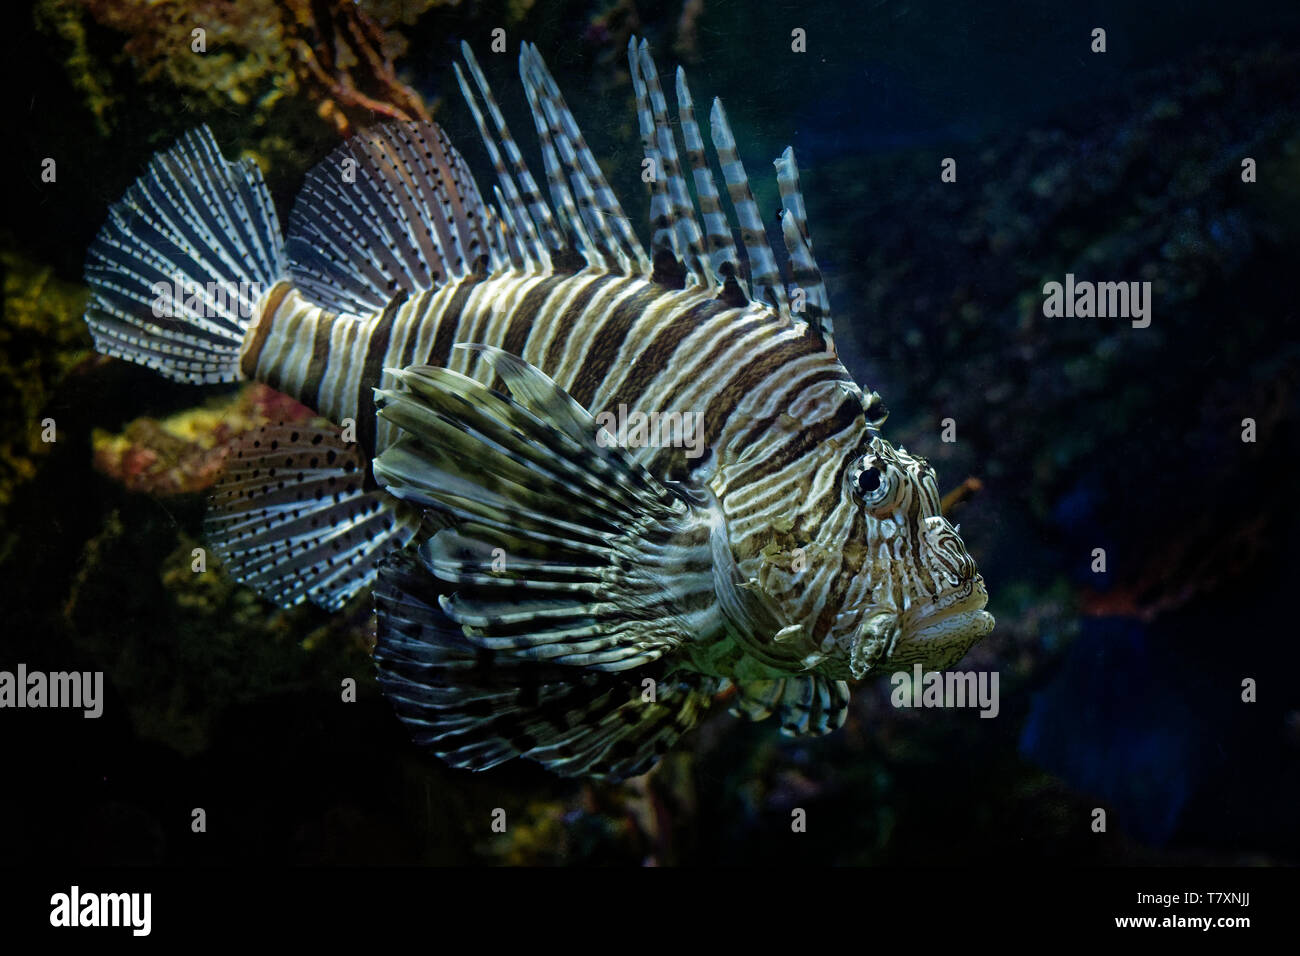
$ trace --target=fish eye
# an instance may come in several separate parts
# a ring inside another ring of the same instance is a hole
[[[861,468],[857,470],[852,479],[853,487],[859,498],[869,506],[878,504],[886,499],[890,490],[888,477],[877,465],[864,463]]]

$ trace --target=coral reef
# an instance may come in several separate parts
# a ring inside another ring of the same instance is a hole
[[[322,5],[305,0],[291,0],[288,4],[298,30],[289,45],[296,53],[302,75],[318,85],[319,112],[343,135],[351,132],[359,121],[364,124],[383,117],[400,120],[430,119],[429,111],[417,93],[398,79],[392,61],[405,50],[405,43],[396,37],[390,38],[359,4],[340,0],[324,7],[326,15],[321,15]]]
[[[97,428],[93,436],[95,468],[121,482],[132,491],[167,494],[194,492],[209,488],[220,474],[231,440],[243,432],[273,422],[305,422],[315,419],[315,413],[263,384],[251,383],[231,398],[217,398],[202,406],[184,411],[164,419],[140,418],[130,422],[122,433],[112,434]]]
[[[149,84],[163,79],[184,95],[188,108],[200,112],[214,108],[255,106],[266,110],[282,97],[294,95],[298,89],[282,17],[282,5],[274,0],[246,0],[237,4],[210,0],[191,2],[136,0],[76,0],[98,24],[127,36],[123,51],[130,59],[139,80]]]
[[[313,3],[308,0],[193,0],[40,0],[36,16],[41,29],[59,40],[70,79],[95,121],[99,136],[108,137],[139,110],[150,116],[157,135],[173,134],[200,121],[231,131],[239,148],[259,158],[263,166],[287,177],[301,175],[304,156],[319,154],[331,131],[344,136],[379,118],[426,119],[431,115],[421,95],[399,78],[394,62],[404,49],[404,41],[352,0]],[[107,37],[126,38],[116,56],[106,56]],[[236,127],[227,120],[233,111],[244,117]]]

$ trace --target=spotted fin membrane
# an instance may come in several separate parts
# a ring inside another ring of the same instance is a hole
[[[385,553],[406,544],[415,534],[420,520],[412,509],[395,506],[393,500],[375,488],[367,488],[367,462],[357,442],[343,442],[341,429],[331,425],[273,424],[242,434],[232,445],[222,479],[212,499],[204,530],[216,553],[234,577],[285,607],[307,600],[334,611],[369,582]]]

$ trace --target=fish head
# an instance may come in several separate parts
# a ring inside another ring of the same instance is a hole
[[[732,516],[733,549],[741,573],[772,606],[780,627],[772,641],[791,662],[835,679],[861,679],[869,674],[907,669],[918,663],[927,671],[953,667],[994,626],[984,582],[957,529],[942,514],[936,473],[926,460],[886,441],[878,430],[888,413],[877,395],[840,380],[803,396],[789,408],[786,442],[764,457],[747,451],[733,467],[740,480],[723,471],[724,485],[735,485],[725,506]],[[754,460],[787,464],[777,472],[771,466],[762,472],[765,484],[758,490],[746,481]],[[815,430],[826,436],[818,442],[801,442],[795,436]],[[799,448],[799,459],[789,460],[788,448]]]
[[[985,609],[988,598],[985,584],[955,527],[942,515],[935,472],[926,461],[872,433],[866,436],[843,473],[840,513],[847,514],[840,579],[846,582],[826,641],[831,655],[857,679],[874,672],[908,669],[919,663],[925,671],[953,667],[976,641],[991,631],[995,620]]]

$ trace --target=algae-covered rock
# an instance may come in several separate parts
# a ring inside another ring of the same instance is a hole
[[[426,119],[431,115],[420,94],[399,78],[393,60],[406,45],[352,0],[315,3],[304,0],[242,0],[238,3],[206,0],[38,0],[35,23],[61,53],[67,77],[93,118],[98,135],[108,140],[122,128],[147,130],[149,135],[165,139],[204,121],[218,130],[229,152],[254,157],[273,178],[298,179],[309,161],[327,153],[331,132],[348,133],[378,118]]]
[[[261,383],[250,383],[233,395],[215,397],[204,404],[161,419],[142,417],[130,422],[122,432],[114,434],[104,429],[94,430],[93,443],[96,469],[119,480],[131,490],[167,494],[199,491],[211,487],[221,473],[230,443],[243,433],[271,422],[305,422],[315,419],[315,412]]]
[[[133,496],[108,515],[99,531],[87,540],[61,614],[77,650],[99,661],[114,692],[129,712],[137,733],[187,755],[207,748],[214,725],[223,713],[266,697],[309,688],[344,707],[342,680],[348,677],[365,686],[372,680],[368,657],[369,603],[362,598],[348,611],[331,617],[309,606],[280,610],[233,581],[209,554],[203,541],[188,530],[203,508],[196,495],[177,500],[175,515],[142,496]]]
[[[43,415],[54,392],[69,370],[87,357],[92,344],[82,317],[85,295],[83,287],[57,279],[51,270],[33,263],[11,251],[0,252],[4,273],[4,312],[0,330],[0,419],[5,425],[0,430],[0,510],[10,503],[15,485],[33,479],[39,459],[49,454],[51,443],[41,436],[58,438],[57,420],[50,426]]]

